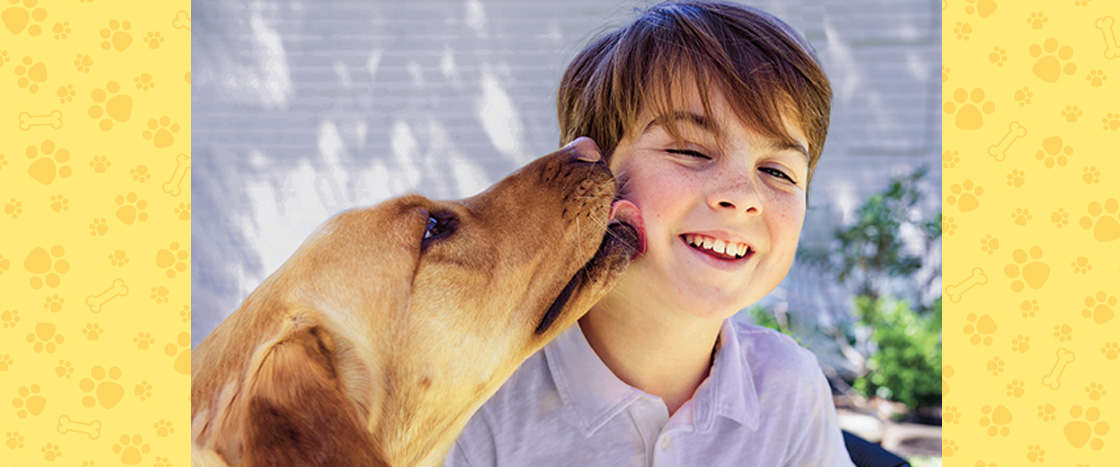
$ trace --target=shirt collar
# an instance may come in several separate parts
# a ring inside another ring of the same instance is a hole
[[[621,381],[605,365],[590,346],[577,323],[544,347],[545,357],[558,392],[565,405],[571,409],[585,434],[589,436],[637,399],[654,397]],[[690,404],[693,411],[693,421],[699,431],[711,428],[715,414],[734,420],[752,430],[757,429],[759,422],[758,398],[750,371],[731,320],[724,320],[720,332],[721,345],[717,353],[712,373],[702,384]]]

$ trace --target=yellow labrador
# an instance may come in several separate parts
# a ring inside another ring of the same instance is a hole
[[[474,197],[445,203],[410,194],[369,208],[346,211],[329,220],[197,347],[192,356],[192,454],[195,465],[299,466],[438,465],[469,418],[526,358],[579,318],[611,288],[641,245],[636,209],[626,201],[613,202],[618,186],[591,139],[581,138],[563,149],[537,160]]]

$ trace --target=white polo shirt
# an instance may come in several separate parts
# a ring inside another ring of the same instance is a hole
[[[721,342],[711,373],[694,394],[671,418],[662,399],[630,386],[618,379],[599,359],[577,324],[528,359],[473,417],[445,458],[445,466],[612,466],[852,466],[839,427],[829,388],[815,356],[784,334],[757,326],[725,319],[720,332]]]

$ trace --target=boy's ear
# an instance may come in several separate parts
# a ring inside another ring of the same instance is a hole
[[[378,452],[356,403],[343,391],[338,377],[332,338],[318,326],[294,330],[267,349],[250,377],[245,395],[246,417],[242,422],[246,466],[387,466],[383,453]]]

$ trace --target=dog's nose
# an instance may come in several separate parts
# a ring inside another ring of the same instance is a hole
[[[599,162],[602,158],[601,153],[596,143],[590,138],[585,136],[580,136],[573,141],[567,146],[576,152],[576,156],[578,160],[588,162]]]

